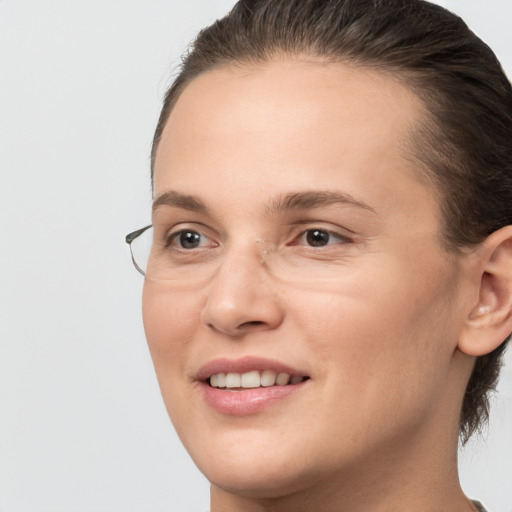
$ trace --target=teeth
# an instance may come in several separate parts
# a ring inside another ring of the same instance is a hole
[[[226,387],[226,374],[222,373],[212,375],[210,379],[210,383],[212,387]]]
[[[224,373],[221,373],[217,374],[217,387],[226,387],[226,376]]]
[[[276,384],[282,386],[286,385],[289,383],[290,379],[290,375],[286,373],[279,373],[276,379]]]
[[[237,373],[228,373],[226,376],[226,381],[225,386],[228,388],[237,388],[241,387],[241,374]]]
[[[253,372],[249,372],[242,374],[241,379],[241,387],[246,388],[255,388],[259,387],[261,382],[260,375],[258,371],[251,371]]]
[[[218,388],[249,388],[268,387],[276,385],[283,386],[290,384],[297,384],[305,380],[304,377],[295,375],[291,376],[289,374],[282,372],[278,374],[272,370],[265,370],[263,371],[252,371],[241,374],[239,373],[221,373],[215,374],[210,377],[210,386]]]
[[[271,370],[266,370],[262,372],[261,377],[261,386],[266,387],[267,387],[275,385],[276,377],[277,376],[275,372]]]

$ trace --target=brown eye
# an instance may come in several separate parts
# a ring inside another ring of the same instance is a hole
[[[168,249],[178,251],[190,251],[215,248],[219,245],[216,241],[200,231],[193,229],[185,228],[166,235],[165,247]]]
[[[326,230],[324,229],[314,228],[305,231],[301,234],[296,245],[303,245],[311,247],[323,247],[335,244],[341,244],[352,243],[351,239],[338,233]]]
[[[197,232],[191,231],[182,231],[179,235],[178,240],[179,238],[179,244],[182,248],[187,249],[193,249],[199,247],[201,244],[201,234]]]
[[[331,236],[329,232],[323,230],[315,229],[313,230],[308,230],[305,234],[307,244],[313,247],[318,247],[328,245],[330,241]]]
[[[182,249],[195,249],[207,245],[209,239],[207,237],[196,231],[188,230],[183,230],[173,235],[171,241],[173,245],[177,246]]]

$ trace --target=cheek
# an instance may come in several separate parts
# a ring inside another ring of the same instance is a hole
[[[300,327],[300,331],[311,334],[310,342],[316,345],[318,349],[328,352],[344,351],[349,348],[353,351],[364,351],[368,356],[368,350],[393,351],[399,347],[410,348],[419,347],[422,341],[435,340],[434,332],[439,330],[439,325],[451,320],[454,286],[452,281],[436,276],[435,269],[427,279],[419,279],[414,271],[409,276],[397,265],[393,272],[393,266],[380,265],[379,271],[369,268],[353,271],[338,280],[335,285],[331,284],[328,290],[309,290],[294,289],[287,294],[286,311]]]
[[[197,292],[195,295],[171,291],[168,287],[152,282],[145,282],[143,296],[143,315],[144,327],[149,348],[158,379],[163,389],[163,380],[172,379],[184,370],[186,364],[188,350],[199,323],[197,300]]]
[[[397,403],[407,401],[419,408],[440,390],[448,372],[457,340],[457,327],[453,314],[455,285],[446,269],[442,272],[434,273],[427,279],[415,279],[416,271],[406,274],[402,265],[386,266],[382,264],[378,275],[370,270],[352,274],[327,293],[317,292],[291,294],[287,310],[293,315],[298,332],[306,333],[308,345],[315,355],[319,375],[331,380],[333,396],[329,398],[338,403],[347,401],[347,409],[366,404],[369,411],[394,407]],[[340,390],[346,390],[346,395],[339,395]]]
[[[145,282],[143,296],[143,318],[145,331],[149,349],[164,402],[171,420],[179,432],[183,427],[191,423],[190,394],[191,390],[186,387],[187,364],[194,345],[193,341],[199,324],[198,308],[197,304],[198,294],[178,293],[160,284],[152,282]]]

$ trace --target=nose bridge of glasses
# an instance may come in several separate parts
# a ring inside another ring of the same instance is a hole
[[[231,274],[243,274],[250,268],[247,278],[254,272],[259,273],[257,267],[259,266],[269,272],[278,250],[276,244],[269,238],[234,237],[219,249],[220,253],[216,259],[218,264],[229,267]],[[152,226],[148,226],[127,235],[126,240],[130,247],[132,259],[136,269],[148,279],[160,279],[176,281],[176,279],[194,280],[206,276],[196,266],[197,273],[195,277],[188,272],[178,271],[172,264],[166,271],[167,265],[165,257],[161,259],[161,250],[155,250]],[[208,264],[207,268],[220,270],[217,265]]]
[[[255,243],[250,240],[227,244],[226,250],[222,260],[229,260],[228,266],[233,269],[240,268],[251,268],[251,272],[254,271],[254,266],[263,266],[270,261],[271,257],[276,251],[270,239],[256,238]]]
[[[260,260],[262,264],[268,263],[271,257],[276,251],[275,247],[272,247],[269,239],[257,238],[255,242],[259,252],[260,256]]]
[[[270,239],[256,239],[246,238],[229,241],[221,250],[221,252],[217,258],[217,264],[210,268],[209,277],[222,288],[227,287],[243,288],[248,289],[255,285],[259,286],[269,277],[273,274],[270,267],[272,258],[277,251]]]

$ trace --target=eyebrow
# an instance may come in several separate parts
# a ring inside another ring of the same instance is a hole
[[[152,212],[154,213],[160,206],[166,206],[175,207],[199,213],[207,213],[208,209],[202,200],[195,196],[182,194],[175,191],[169,191],[162,194],[155,199],[152,206]]]
[[[335,192],[331,191],[305,191],[301,192],[293,192],[278,197],[272,200],[267,208],[267,212],[273,215],[285,211],[311,209],[340,204],[353,206],[376,213],[372,207],[346,193]],[[157,197],[153,203],[152,208],[153,213],[162,206],[166,206],[175,207],[199,213],[205,214],[209,212],[208,208],[202,200],[196,196],[183,194],[176,191],[168,191]]]
[[[344,193],[329,191],[306,191],[304,192],[297,192],[289,193],[279,197],[271,202],[268,211],[272,213],[276,213],[291,210],[311,209],[340,204],[353,206],[376,213],[376,211],[369,205],[355,198],[348,194]]]

